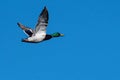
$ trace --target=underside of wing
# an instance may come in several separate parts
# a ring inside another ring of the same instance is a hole
[[[24,32],[24,33],[30,37],[33,35],[33,30],[32,29],[25,26],[20,23],[17,23],[17,24]]]
[[[38,33],[42,31],[46,32],[46,28],[48,24],[48,17],[49,19],[48,11],[46,7],[44,7],[44,8],[39,16],[38,21],[38,22],[35,29],[35,33]]]

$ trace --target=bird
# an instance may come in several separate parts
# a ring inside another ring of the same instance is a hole
[[[21,40],[23,42],[33,43],[37,43],[47,40],[49,40],[56,37],[62,37],[65,35],[58,32],[56,32],[52,34],[48,34],[47,35],[46,30],[48,23],[49,15],[48,12],[48,8],[47,10],[46,5],[40,14],[38,18],[37,25],[36,23],[35,29],[30,28],[25,26],[19,22],[17,22],[17,24],[23,31],[28,37]]]

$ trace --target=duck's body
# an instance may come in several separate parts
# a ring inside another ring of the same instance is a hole
[[[35,30],[34,30],[30,28],[26,27],[20,23],[17,23],[20,28],[30,37],[27,38],[22,40],[22,42],[30,42],[35,43],[40,42],[46,40],[48,40],[54,37],[64,36],[62,35],[64,34],[57,33],[59,32],[49,35],[51,34],[46,34],[46,28],[48,24],[48,11],[46,7],[44,7],[44,8],[40,15],[38,19],[38,22],[35,28]]]

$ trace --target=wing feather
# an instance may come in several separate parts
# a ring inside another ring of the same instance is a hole
[[[49,17],[47,8],[45,6],[44,8],[39,16],[37,25],[36,25],[35,29],[35,33],[38,33],[42,31],[46,33],[46,28],[48,24],[48,17]]]
[[[25,26],[20,23],[17,23],[17,24],[24,32],[24,33],[30,37],[32,36],[34,31],[32,29]]]

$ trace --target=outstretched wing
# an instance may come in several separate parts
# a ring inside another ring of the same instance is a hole
[[[30,37],[33,35],[33,30],[32,29],[25,26],[20,23],[17,23],[17,24],[25,33],[26,34]]]
[[[46,7],[44,7],[44,8],[39,16],[37,26],[36,24],[35,31],[35,35],[36,33],[45,32],[46,34],[46,28],[48,24],[48,17],[49,19],[48,11]]]

